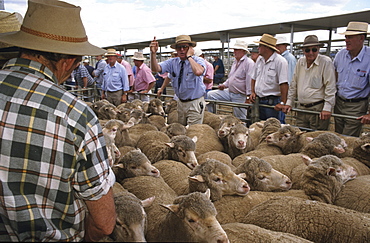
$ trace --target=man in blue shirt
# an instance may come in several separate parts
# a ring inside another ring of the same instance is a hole
[[[223,79],[225,73],[223,61],[221,59],[220,60],[218,55],[214,55],[213,57],[215,61],[212,64],[214,68],[214,76],[213,80],[215,84],[217,84],[222,83],[222,79]]]
[[[340,34],[345,35],[346,49],[343,49],[337,53],[334,60],[334,64],[337,74],[337,89],[336,102],[334,110],[334,114],[340,114],[357,117],[356,120],[347,118],[335,117],[335,131],[344,135],[357,136],[361,134],[363,124],[370,124],[370,115],[368,111],[369,107],[370,82],[369,78],[370,72],[370,47],[364,45],[364,41],[368,32],[368,23],[364,22],[349,22],[349,23],[345,32]]]
[[[128,76],[126,70],[124,66],[117,62],[117,54],[115,49],[108,49],[108,53],[104,55],[108,58],[108,65],[105,66],[103,76],[102,93],[101,98],[106,99],[110,102],[116,106],[120,105],[119,104],[127,102],[127,92],[129,89],[129,85]]]
[[[202,124],[204,115],[205,103],[204,95],[206,93],[203,81],[203,77],[206,71],[206,67],[203,59],[194,55],[194,47],[196,46],[196,42],[192,41],[189,35],[180,35],[176,37],[176,42],[170,47],[177,50],[178,57],[169,59],[159,64],[156,59],[156,53],[158,49],[158,43],[155,38],[150,45],[151,57],[152,71],[163,73],[167,72],[171,75],[172,85],[175,93],[178,98],[178,122],[184,125]]]

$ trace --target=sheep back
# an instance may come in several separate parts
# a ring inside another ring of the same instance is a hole
[[[152,163],[156,162],[155,160],[157,155],[164,149],[166,148],[165,142],[166,143],[170,142],[170,138],[164,133],[159,131],[148,131],[141,136],[138,141],[136,147],[140,149],[148,158],[151,162]]]
[[[213,128],[206,124],[195,124],[188,127],[186,135],[191,138],[195,136],[197,136],[196,148],[195,155],[198,156],[204,153],[211,151],[223,151],[224,148],[223,148],[222,144],[217,136],[216,132]]]

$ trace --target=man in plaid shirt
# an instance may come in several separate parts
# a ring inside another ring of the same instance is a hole
[[[29,0],[27,12],[20,31],[1,36],[0,41],[20,48],[20,57],[9,60],[0,72],[0,241],[96,241],[112,233],[116,220],[115,207],[111,187],[115,181],[114,174],[109,166],[105,142],[99,122],[93,112],[85,103],[66,91],[60,86],[70,75],[72,71],[81,60],[83,55],[100,55],[106,51],[88,43],[80,16],[80,8],[70,4],[54,0]]]

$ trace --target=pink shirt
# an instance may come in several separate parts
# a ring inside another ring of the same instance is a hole
[[[131,65],[126,61],[122,59],[121,64],[125,67],[127,74],[129,77],[129,86],[131,87],[133,85],[134,81],[134,79]]]
[[[134,79],[134,91],[139,91],[148,89],[149,84],[156,81],[155,77],[154,77],[150,68],[144,63],[141,66],[136,68],[136,75]]]
[[[206,68],[206,72],[204,76],[205,77],[209,79],[212,79],[213,80],[214,72],[214,68],[212,64],[206,60],[205,59]],[[206,85],[206,90],[212,89],[213,83],[213,81],[210,83],[206,83],[204,82],[205,87]]]
[[[251,76],[253,72],[254,68],[254,62],[249,58],[245,55],[237,62],[236,58],[233,63],[227,79],[223,84],[228,88],[230,92],[234,93],[238,93],[248,95],[252,94],[251,93]]]

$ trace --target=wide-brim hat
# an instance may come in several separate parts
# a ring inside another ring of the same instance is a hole
[[[303,43],[301,47],[302,48],[313,46],[324,46],[324,44],[319,42],[318,37],[315,35],[309,35],[307,36],[306,36]]]
[[[16,12],[12,13],[4,11],[0,11],[0,33],[5,33],[10,32],[19,31],[22,23],[23,19],[22,15]],[[4,48],[12,46],[12,45],[7,44],[0,42],[0,48]]]
[[[142,52],[135,52],[132,58],[134,60],[138,60],[142,61],[146,60],[146,59],[143,54]]]
[[[284,36],[278,36],[277,35],[276,40],[277,38],[276,45],[286,44],[287,45],[291,44],[286,40],[288,39]]]
[[[353,35],[364,34],[368,34],[368,23],[366,22],[349,22],[347,26],[347,28],[345,32],[339,34],[346,35]]]
[[[81,56],[86,55],[98,55],[102,54],[106,51],[89,43],[86,34],[85,29],[81,20],[80,15],[81,8],[77,6],[64,2],[55,0],[28,0],[28,8],[24,18],[23,23],[19,31],[2,34],[0,36],[0,41],[10,45],[39,51],[56,53]]]
[[[248,43],[243,40],[236,40],[236,42],[233,47],[233,49],[241,49],[247,51],[247,53],[250,53],[248,49]]]
[[[259,41],[255,41],[253,42],[258,43],[268,47],[274,50],[279,52],[279,51],[276,47],[276,45],[277,39],[271,35],[267,34],[263,34],[260,40]]]
[[[118,56],[118,55],[115,49],[107,49],[107,53],[105,53],[105,56]]]
[[[190,36],[186,35],[180,35],[176,37],[175,43],[171,44],[170,47],[174,49],[176,49],[176,45],[181,44],[190,44],[194,47],[196,46],[196,42],[192,41]]]

